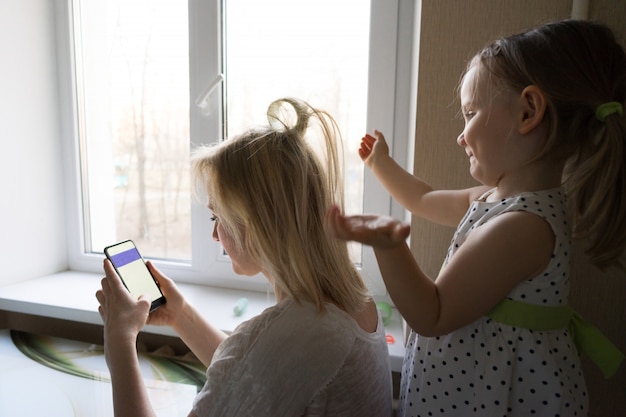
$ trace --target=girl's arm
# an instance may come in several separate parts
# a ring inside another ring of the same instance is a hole
[[[206,366],[210,365],[213,355],[218,346],[227,336],[226,334],[209,323],[191,304],[187,303],[173,281],[161,273],[149,260],[148,267],[159,284],[167,300],[165,304],[149,315],[147,324],[171,326],[199,360]]]
[[[332,208],[328,213],[327,226],[331,234],[340,239],[357,241],[373,246],[386,287],[394,303],[411,328],[423,336],[436,336],[445,334],[471,323],[487,313],[511,292],[520,281],[531,278],[542,271],[550,260],[554,244],[554,236],[551,228],[544,220],[530,213],[516,212],[504,214],[475,229],[434,282],[420,268],[405,242],[409,232],[409,226],[389,217],[371,216],[342,216],[337,208]]]
[[[412,213],[435,223],[453,227],[459,223],[473,200],[488,190],[488,187],[477,187],[464,190],[435,190],[427,183],[405,170],[390,157],[389,149],[383,134],[378,131],[374,131],[375,137],[367,134],[362,140],[358,154],[389,193],[404,207]]]

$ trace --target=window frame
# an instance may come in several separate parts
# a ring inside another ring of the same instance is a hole
[[[379,129],[384,132],[389,143],[392,156],[405,168],[412,170],[412,145],[414,134],[419,7],[418,0],[371,0],[370,27],[370,46],[368,88],[367,132]],[[73,33],[73,0],[56,0],[58,77],[64,165],[68,262],[70,271],[101,272],[104,255],[97,253],[86,253],[85,230],[82,203],[80,125],[77,115],[79,104]],[[221,117],[205,118],[195,101],[218,76],[223,73],[220,41],[222,26],[220,11],[222,0],[189,0],[190,96],[190,132],[192,149],[200,144],[193,138],[223,137],[219,121]],[[211,239],[212,226],[204,202],[193,199],[191,211],[192,231],[192,263],[185,263],[154,259],[155,265],[177,281],[238,289],[268,291],[270,286],[262,276],[242,277],[235,275],[220,245]],[[407,212],[393,200],[369,170],[364,168],[363,209],[364,213],[378,213],[406,219]],[[386,298],[387,294],[372,249],[363,246],[361,271],[372,293],[378,298]],[[214,94],[207,96],[209,109],[220,116],[223,108],[223,85],[219,83]],[[208,19],[216,24],[203,24]],[[199,44],[199,39],[206,39],[206,43]]]

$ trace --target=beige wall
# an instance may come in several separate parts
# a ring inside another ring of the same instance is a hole
[[[500,36],[517,32],[549,21],[570,17],[571,0],[444,0],[423,0],[420,34],[419,69],[418,80],[414,172],[436,187],[450,188],[465,187],[475,184],[469,175],[467,158],[455,142],[464,122],[457,117],[458,111],[455,90],[460,75],[468,59],[486,43]],[[602,274],[585,263],[582,256],[575,256],[574,265],[572,303],[583,315],[595,324],[621,348],[626,353],[626,278],[623,273]],[[626,415],[626,366],[622,366],[618,374],[606,382],[596,369],[585,362],[585,372],[591,399],[591,416],[609,416]],[[452,229],[436,226],[418,219],[413,219],[411,243],[414,254],[431,276],[436,276],[453,233]],[[602,21],[612,26],[622,39],[626,38],[626,0],[590,0],[589,12],[590,18]]]

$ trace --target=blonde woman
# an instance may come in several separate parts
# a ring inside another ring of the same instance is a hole
[[[248,131],[214,146],[199,149],[194,156],[192,166],[194,176],[206,191],[214,225],[213,238],[221,243],[231,259],[234,271],[242,275],[263,274],[275,289],[277,304],[241,325],[229,336],[210,325],[182,296],[173,282],[149,264],[167,299],[167,303],[149,315],[149,302],[142,298],[134,300],[125,289],[108,260],[104,266],[106,275],[97,294],[104,323],[106,357],[111,373],[116,416],[154,416],[138,367],[135,345],[137,334],[145,323],[171,326],[207,368],[207,382],[194,401],[191,416],[391,416],[391,377],[384,331],[375,306],[362,280],[349,258],[346,244],[329,237],[324,229],[325,212],[334,204],[341,204],[343,199],[338,130],[331,116],[296,99],[282,99],[271,104],[268,111],[269,126]],[[317,131],[325,146],[322,158],[307,141],[312,131]]]

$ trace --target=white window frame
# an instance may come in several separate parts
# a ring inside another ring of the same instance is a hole
[[[385,133],[393,156],[401,165],[412,170],[412,147],[414,131],[419,10],[420,0],[371,0],[370,57],[367,121],[367,131],[380,130]],[[103,255],[86,252],[81,192],[79,126],[75,111],[78,107],[74,61],[72,17],[72,0],[56,0],[57,50],[60,105],[66,190],[66,207],[68,262],[70,271],[101,272]],[[192,138],[221,137],[220,126],[212,121],[221,119],[203,117],[200,110],[193,102],[222,71],[221,61],[211,57],[221,57],[219,41],[221,35],[220,0],[189,0],[190,33],[198,35],[190,38],[190,128]],[[212,227],[207,209],[201,201],[193,201],[191,214],[192,230],[201,231],[192,234],[192,260],[190,264],[153,260],[164,273],[179,281],[249,290],[268,290],[268,283],[261,277],[238,277],[232,271],[231,266],[220,245],[211,239]],[[406,219],[406,211],[393,201],[369,170],[365,169],[363,212],[386,214]],[[386,291],[371,248],[363,247],[361,271],[372,293],[378,298],[386,298]],[[221,112],[222,94],[212,94],[208,98],[211,111]],[[196,39],[212,39],[212,43],[198,44]],[[206,24],[205,19],[219,24]],[[192,141],[192,148],[199,144]]]

